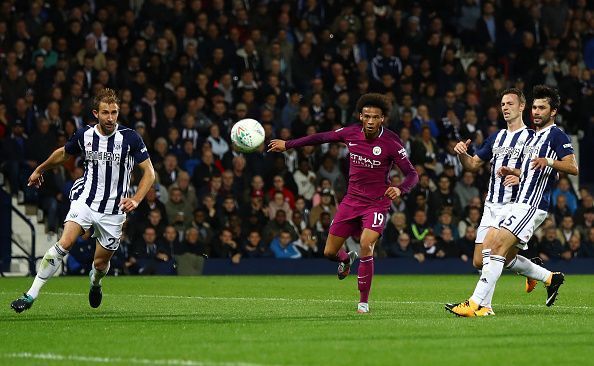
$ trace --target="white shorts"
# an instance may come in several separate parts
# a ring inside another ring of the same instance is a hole
[[[543,222],[546,218],[548,213],[547,212],[523,203],[515,203],[511,205],[510,210],[500,226],[510,231],[519,239],[520,243],[517,247],[524,250],[528,248],[527,244],[534,232]]]
[[[489,229],[492,228],[498,229],[501,223],[507,215],[512,204],[510,203],[505,204],[497,203],[485,202],[483,214],[478,228],[476,237],[475,242],[477,244],[482,244],[483,243]]]
[[[126,214],[106,214],[97,212],[90,209],[84,202],[72,201],[69,211],[64,222],[72,221],[77,223],[86,231],[93,225],[94,231],[93,237],[96,237],[101,246],[110,251],[114,251],[118,249],[122,232],[122,228],[126,218]]]

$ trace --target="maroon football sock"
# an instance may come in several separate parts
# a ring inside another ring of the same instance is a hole
[[[361,257],[358,269],[358,288],[360,292],[360,302],[367,303],[371,287],[372,280],[374,271],[374,258],[371,256]]]
[[[348,254],[343,247],[337,252],[336,256],[336,260],[339,262],[347,263],[350,259]]]

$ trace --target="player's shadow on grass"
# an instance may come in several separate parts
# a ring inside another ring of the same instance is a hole
[[[176,323],[178,322],[186,324],[189,322],[193,323],[216,324],[260,323],[275,323],[288,321],[327,322],[345,322],[345,317],[343,314],[318,316],[285,316],[279,315],[272,317],[268,314],[262,314],[261,316],[235,317],[215,318],[222,315],[218,313],[190,314],[173,314],[169,315],[157,314],[133,314],[118,312],[112,312],[90,313],[51,317],[46,314],[40,315],[14,315],[0,319],[0,323],[23,322],[31,322],[35,321],[44,322],[74,322],[78,321],[91,322],[102,322],[107,320],[111,323],[115,322],[136,323],[142,323],[148,321],[153,322]]]

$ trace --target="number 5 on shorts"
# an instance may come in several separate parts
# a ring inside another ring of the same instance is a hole
[[[513,215],[512,215],[508,217],[504,224],[504,226],[509,226],[507,227],[511,226],[512,222],[516,217]]]

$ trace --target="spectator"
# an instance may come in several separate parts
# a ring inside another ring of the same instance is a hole
[[[310,213],[309,220],[309,226],[314,227],[318,221],[322,212],[329,212],[331,220],[335,216],[336,212],[336,207],[333,202],[333,192],[329,189],[324,189],[321,193],[321,200],[319,204],[313,207]]]
[[[253,230],[249,232],[244,244],[241,249],[241,253],[242,257],[251,258],[259,258],[271,256],[266,246],[263,242],[259,231]]]
[[[208,251],[205,245],[199,241],[199,230],[193,227],[186,230],[184,237],[185,238],[178,253],[175,258],[177,269],[177,275],[201,275],[203,271],[204,261],[203,253],[207,253]]]
[[[188,203],[191,208],[196,208],[198,204],[197,199],[197,194],[195,189],[191,181],[190,175],[187,172],[183,171],[178,175],[176,182],[171,185],[171,188],[179,188],[182,193],[183,201]]]
[[[569,180],[566,178],[561,178],[558,183],[557,188],[554,189],[552,195],[552,202],[555,203],[557,202],[557,197],[561,195],[565,196],[566,198],[567,205],[572,216],[577,210],[577,199],[575,195],[571,190],[571,186]]]
[[[472,227],[476,229],[479,227],[481,218],[481,212],[479,208],[469,206],[467,210],[468,214],[465,218],[458,223],[458,233],[465,233],[468,227]]]
[[[456,244],[458,248],[459,254],[460,252],[460,257],[464,262],[468,262],[468,260],[473,258],[475,248],[476,234],[477,231],[475,227],[471,226],[467,226],[465,230],[465,235],[459,239]]]
[[[169,201],[165,205],[168,221],[172,225],[174,225],[177,230],[181,232],[185,231],[190,225],[192,218],[192,209],[189,203],[183,199],[183,194],[180,188],[173,187],[169,192]]]
[[[446,226],[443,229],[439,237],[437,247],[438,247],[436,255],[437,258],[449,258],[462,257],[459,251],[457,246],[451,228]],[[465,260],[468,260],[467,256]]]
[[[311,229],[307,227],[300,229],[300,234],[298,239],[293,242],[294,246],[300,251],[301,257],[306,258],[316,258],[323,257],[323,249],[317,239],[318,239],[313,233]]]
[[[172,153],[170,153],[165,156],[165,158],[163,162],[163,166],[161,170],[157,171],[160,184],[164,185],[167,189],[176,181],[179,174],[181,170],[178,166],[178,161],[177,156]]]
[[[219,235],[217,240],[213,243],[212,249],[213,257],[222,258],[226,258],[230,259],[233,264],[239,264],[241,257],[241,249],[238,243],[233,239],[233,235],[231,230],[227,228],[222,228]]]
[[[281,230],[279,235],[274,238],[270,244],[270,249],[274,254],[275,258],[286,259],[298,259],[302,257],[301,252],[297,249],[296,245],[292,241],[292,237],[290,232],[286,230]]]
[[[475,184],[475,178],[474,173],[468,172],[463,172],[462,180],[457,182],[454,190],[458,197],[459,197],[461,208],[464,209],[467,207],[468,203],[472,197],[479,197],[479,191]]]
[[[586,240],[582,241],[581,245],[582,251],[582,252],[586,257],[593,258],[594,256],[594,228],[590,228],[587,232]]]
[[[561,223],[560,221],[560,226],[557,230],[557,237],[561,243],[565,246],[567,245],[571,236],[575,234],[579,235],[579,231],[575,227],[573,218],[571,215],[563,216]]]
[[[136,246],[136,264],[139,275],[156,274],[161,275],[173,273],[173,263],[170,249],[163,245],[157,242],[157,235],[155,230],[151,227],[146,227],[141,239]]]
[[[459,237],[457,226],[453,222],[451,214],[444,210],[440,215],[437,223],[433,229],[433,233],[438,236],[441,236],[442,231],[446,228],[450,229],[451,233],[449,233],[453,236],[453,240],[457,240]]]
[[[283,195],[285,200],[289,205],[292,209],[294,207],[295,197],[293,193],[285,185],[285,179],[280,175],[275,175],[272,180],[273,182],[273,187],[269,188],[268,195],[269,200],[273,199],[276,192],[281,192]]]
[[[424,257],[426,259],[432,259],[437,258],[438,249],[437,244],[437,240],[435,235],[429,232],[419,243],[420,252]],[[443,250],[440,255],[441,257],[445,256]]]
[[[545,236],[541,240],[538,246],[539,257],[544,261],[547,261],[562,258],[562,255],[568,251],[568,248],[564,246],[557,237],[556,228],[552,227],[545,230]],[[566,257],[569,254],[565,254]]]
[[[279,191],[274,193],[273,199],[269,203],[267,208],[269,220],[274,220],[277,211],[281,210],[285,212],[287,216],[292,216],[292,211],[288,203],[285,201],[283,193]]]
[[[218,159],[223,159],[223,157],[229,150],[229,146],[226,140],[221,137],[220,128],[218,124],[212,124],[209,128],[209,137],[206,139],[211,143],[213,153],[217,156]]]
[[[294,179],[297,185],[298,189],[298,195],[303,196],[306,200],[311,200],[315,192],[315,188],[316,174],[311,171],[309,163],[307,160],[301,160],[299,163],[299,169],[293,173]]]
[[[413,245],[419,242],[423,242],[425,238],[430,232],[430,228],[427,222],[427,216],[425,211],[418,209],[415,213],[410,228],[410,232],[412,235]]]
[[[442,175],[439,179],[438,184],[438,189],[430,194],[429,205],[430,212],[439,212],[442,207],[448,206],[452,206],[454,214],[459,217],[462,211],[461,208],[460,201],[457,195],[453,193],[450,184],[450,180],[446,176]]]
[[[295,239],[298,237],[290,223],[287,221],[286,212],[282,210],[277,210],[276,214],[274,219],[269,221],[265,226],[263,232],[263,240],[268,243],[270,243],[274,237],[278,236],[283,229],[292,233],[292,237]]]

